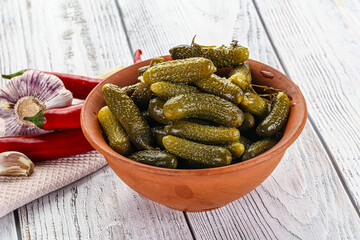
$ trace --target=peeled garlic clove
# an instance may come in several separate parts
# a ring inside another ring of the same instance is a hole
[[[34,170],[34,163],[25,155],[19,152],[11,151],[6,152],[0,153],[0,176],[29,176]]]

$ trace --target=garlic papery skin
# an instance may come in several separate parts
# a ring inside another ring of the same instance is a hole
[[[29,176],[34,170],[34,163],[25,155],[19,152],[11,151],[7,152],[0,153],[0,176]]]
[[[32,117],[41,110],[47,108],[56,108],[65,107],[71,105],[73,98],[72,93],[65,88],[63,82],[58,77],[35,70],[30,70],[19,76],[15,77],[10,80],[4,88],[0,89],[0,137],[5,136],[13,136],[31,134],[38,134],[50,132],[37,127],[31,122],[23,120],[24,117]]]

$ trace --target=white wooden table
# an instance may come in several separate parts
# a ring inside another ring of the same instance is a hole
[[[130,189],[116,176],[108,166],[70,185],[37,199],[0,219],[0,239],[360,239],[360,29],[360,2],[356,0],[308,0],[300,1],[274,0],[270,1],[252,0],[199,1],[191,0],[182,1],[88,0],[2,0],[0,7],[0,72],[7,73],[26,68],[31,68],[93,76],[106,72],[120,64],[131,65],[133,51],[138,48],[144,51],[143,59],[167,54],[170,47],[189,42],[196,33],[199,44],[229,44],[232,38],[249,47],[251,58],[264,62],[286,73],[298,84],[307,100],[309,115],[304,131],[296,142],[291,146],[274,172],[264,183],[246,196],[219,209],[201,213],[186,213],[173,210],[146,199]]]

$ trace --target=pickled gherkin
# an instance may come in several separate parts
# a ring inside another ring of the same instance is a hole
[[[129,96],[131,96],[136,89],[140,84],[140,82],[137,83],[132,85],[130,85],[120,88]]]
[[[228,100],[232,102],[237,105],[240,104],[243,99],[243,93],[242,89],[225,78],[222,78],[214,74],[212,74],[209,78],[203,79],[196,82],[195,83],[196,86],[203,91],[207,93],[213,94]]]
[[[177,157],[172,154],[166,151],[158,150],[144,150],[135,153],[129,156],[129,159],[142,163],[159,167],[168,168],[173,168],[171,169],[177,168]]]
[[[163,107],[165,103],[165,101],[158,97],[156,97],[150,100],[150,101],[148,110],[151,117],[156,120],[156,121],[165,125],[170,123],[171,121],[164,117]]]
[[[229,46],[202,46],[195,43],[193,38],[191,45],[179,45],[169,50],[174,60],[167,61],[162,57],[154,57],[148,66],[144,66],[138,69],[138,83],[133,85],[122,88],[112,84],[105,84],[102,89],[105,101],[108,106],[101,109],[98,114],[98,119],[111,148],[123,155],[130,155],[129,158],[142,163],[160,167],[186,169],[199,169],[224,166],[241,162],[257,156],[267,151],[275,145],[280,138],[290,112],[290,101],[286,94],[279,89],[253,84],[250,65],[247,61],[249,54],[248,49],[241,46],[235,41]],[[216,76],[217,68],[231,67],[230,73],[225,69],[218,71]],[[140,151],[131,154],[133,145]]]
[[[162,57],[156,57],[152,59],[150,65],[144,66],[139,68],[138,71],[138,76],[143,76],[144,72],[151,67],[156,65],[157,64],[165,61],[166,60]]]
[[[162,141],[163,137],[167,136],[166,135],[166,134],[164,130],[164,126],[159,126],[155,127],[151,129],[153,136],[153,137],[158,145],[163,149],[165,149],[165,148]]]
[[[242,160],[247,160],[255,157],[267,151],[271,148],[276,145],[277,142],[274,140],[270,138],[267,138],[260,140],[250,145],[245,151],[242,157]]]
[[[130,138],[131,142],[140,150],[147,149],[154,149],[151,146],[152,139],[150,127],[149,127],[142,114],[138,108],[129,96],[117,86],[112,84],[105,84],[102,89],[105,101],[111,111],[115,117],[121,124],[124,128]]]
[[[156,65],[146,70],[143,76],[143,81],[148,84],[152,84],[156,82],[163,81],[168,81],[178,83],[191,83],[208,77],[217,70],[213,63],[209,59],[201,58],[190,58],[188,59],[184,59],[164,62]]]
[[[204,125],[190,121],[183,120],[179,120],[167,126],[165,126],[164,130],[166,134],[171,135],[206,144],[222,144],[239,141],[240,134],[239,130],[235,128],[227,127],[220,127]]]
[[[101,108],[99,112],[98,113],[98,119],[102,128],[104,131],[109,143],[109,145],[113,150],[122,155],[127,156],[130,152],[131,148],[131,144],[130,140],[125,131],[121,125],[116,119],[114,115],[111,112],[108,106],[104,106],[106,107]]]
[[[234,40],[230,47],[223,45],[219,47],[212,46],[206,47],[208,46],[202,46],[194,43],[194,42],[190,45],[181,45],[171,48],[169,51],[173,59],[182,59],[194,57],[202,57],[210,59],[216,67],[220,68],[224,67],[235,66],[244,62],[249,58],[249,52],[247,48],[239,45]]]
[[[166,60],[162,57],[156,57],[152,58],[152,59],[150,63],[150,67],[152,67],[156,65],[165,61]]]
[[[249,113],[248,112],[244,112],[244,120],[242,124],[239,128],[240,131],[245,131],[251,128],[255,125],[255,118]]]
[[[272,107],[271,111],[267,117],[261,122],[259,124],[256,129],[256,134],[260,136],[267,137],[274,136],[285,124],[287,120],[290,109],[290,104],[288,96],[283,92],[279,92],[276,96],[273,103],[272,102]]]
[[[247,138],[242,135],[241,135],[238,141],[240,143],[244,145],[245,149],[247,149],[253,142]]]
[[[229,80],[236,85],[240,87],[243,91],[247,91],[249,88],[252,81],[251,71],[250,69],[250,65],[248,62],[244,62],[244,63],[237,66],[232,69],[229,74]]]
[[[152,92],[150,89],[150,85],[146,84],[147,83],[140,82],[140,83],[131,96],[131,98],[134,102],[139,108],[139,109],[143,110],[147,108],[150,100],[152,96]]]
[[[138,74],[139,78],[141,76],[143,76],[144,72],[151,67],[148,65],[146,66],[140,67],[138,70]]]
[[[216,167],[230,165],[232,158],[231,154],[226,148],[218,146],[207,145],[187,140],[173,136],[168,135],[163,138],[163,143],[165,147],[169,152],[174,154],[179,157],[205,165],[211,167]]]
[[[232,157],[233,159],[240,158],[243,154],[245,150],[245,149],[244,145],[238,142],[232,142],[234,143],[230,143],[223,146],[230,151],[232,155]]]
[[[197,118],[214,122],[224,126],[238,127],[242,124],[244,116],[242,111],[238,107],[232,103],[226,100],[214,95],[203,93],[193,93],[191,94],[185,94],[174,97],[170,99],[164,104],[163,109],[164,115],[166,119],[171,120],[178,120],[186,118]]]
[[[243,110],[248,112],[260,118],[264,118],[269,112],[269,109],[270,105],[268,100],[263,98],[262,98],[256,94],[251,92],[246,92],[244,95],[244,99],[241,103],[241,107]]]
[[[153,93],[157,96],[162,98],[163,99],[168,99],[175,96],[182,94],[191,93],[200,93],[200,90],[194,86],[191,86],[183,84],[178,84],[169,82],[165,82],[161,81],[163,82],[159,82],[152,84],[150,88]]]

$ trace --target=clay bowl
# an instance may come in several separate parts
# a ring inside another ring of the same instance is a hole
[[[94,148],[104,155],[114,172],[132,189],[151,200],[177,210],[188,211],[204,211],[214,209],[225,205],[245,195],[257,187],[271,174],[282,158],[286,150],[300,134],[306,122],[307,112],[305,100],[297,85],[286,76],[274,68],[253,60],[248,60],[251,66],[253,79],[255,83],[273,87],[284,90],[291,100],[291,110],[287,125],[282,138],[272,149],[254,158],[247,161],[223,167],[191,170],[173,169],[165,169],[139,163],[120,155],[111,149],[104,140],[97,118],[97,113],[105,104],[101,90],[104,84],[111,83],[121,86],[137,83],[137,68],[150,64],[150,59],[122,69],[106,79],[95,88],[85,100],[81,114],[81,121],[82,129],[87,139]],[[221,74],[229,73],[229,69],[220,69]],[[170,60],[171,56],[165,56],[166,60]]]

